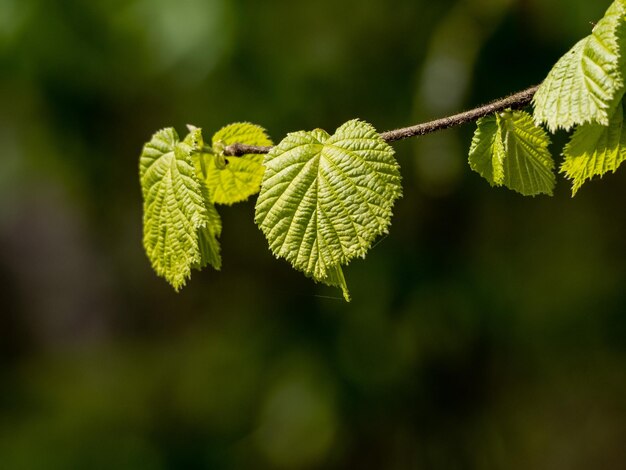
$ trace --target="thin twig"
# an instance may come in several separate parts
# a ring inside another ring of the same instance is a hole
[[[387,142],[395,141],[417,136],[420,136],[475,121],[483,117],[508,109],[519,109],[528,105],[531,101],[539,86],[535,86],[525,90],[476,108],[454,115],[404,128],[387,131],[380,134],[381,138]],[[227,146],[223,153],[228,156],[239,156],[247,154],[264,154],[269,152],[272,147],[268,146],[253,146],[238,143]]]
[[[249,145],[238,143],[237,143],[226,146],[224,149],[224,155],[229,156],[241,156],[247,154],[266,154],[271,150],[272,146],[259,146]]]

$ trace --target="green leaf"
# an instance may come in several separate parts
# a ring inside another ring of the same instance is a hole
[[[608,126],[603,126],[596,124],[589,124],[578,127],[570,141],[565,147],[563,153],[565,159],[561,166],[560,172],[565,173],[567,178],[573,180],[572,195],[575,195],[584,182],[595,176],[600,176],[610,171],[615,172],[619,166],[626,158],[626,134],[624,127],[623,104],[619,103],[611,117]]]
[[[482,176],[493,186],[503,185],[524,195],[552,194],[555,183],[555,177],[553,172],[554,162],[548,150],[550,139],[543,129],[535,125],[530,115],[522,111],[507,111],[500,114],[483,118],[478,121],[469,154],[469,163],[471,168]]]
[[[505,153],[499,127],[495,116],[488,116],[477,121],[477,128],[473,137],[469,153],[469,162],[471,169],[477,172],[493,186],[498,186],[502,185],[504,178],[504,170],[503,161]]]
[[[199,270],[210,264],[217,270],[221,270],[221,263],[220,246],[217,239],[221,236],[222,226],[220,217],[215,207],[212,203],[208,203],[207,206],[208,225],[199,230],[199,240],[198,240],[201,258],[199,262],[192,267]]]
[[[535,108],[534,119],[538,124],[545,123],[550,131],[555,132],[559,127],[568,130],[577,125],[588,123],[596,123],[608,125],[609,116],[623,93],[623,79],[621,71],[620,48],[626,34],[624,19],[626,12],[626,0],[615,0],[604,16],[594,27],[592,34],[581,40],[556,63],[536,93],[533,100]]]
[[[395,200],[401,196],[401,178],[393,149],[379,136],[371,125],[358,120],[352,120],[341,126],[332,137],[320,128],[308,133],[303,131],[288,134],[286,138],[270,151],[264,162],[266,168],[256,206],[255,220],[267,238],[272,252],[278,257],[285,258],[297,269],[316,280],[330,285],[342,287],[346,301],[349,297],[341,267],[357,257],[364,257],[374,240],[388,230]]]
[[[201,154],[202,164],[202,177],[208,189],[210,200],[216,203],[229,205],[246,199],[259,191],[264,171],[263,163],[264,155],[248,154],[238,157],[230,157],[222,155],[225,147],[234,143],[240,143],[249,145],[268,146],[273,145],[265,130],[259,126],[248,123],[235,123],[224,127],[213,136],[212,143],[212,152]]]
[[[140,179],[144,202],[144,234],[143,239],[145,250],[157,274],[166,278],[175,289],[179,290],[189,277],[191,268],[211,264],[217,268],[221,265],[216,237],[222,228],[216,211],[208,209],[201,184],[196,175],[192,154],[200,149],[203,144],[200,129],[193,130],[181,143],[176,132],[172,127],[157,132],[145,146],[140,158]]]

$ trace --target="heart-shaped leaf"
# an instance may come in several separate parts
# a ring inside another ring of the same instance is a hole
[[[256,207],[256,221],[268,240],[272,252],[278,257],[285,258],[296,268],[317,281],[342,288],[347,301],[349,296],[341,267],[356,257],[364,257],[374,240],[388,230],[395,200],[401,196],[401,178],[393,150],[378,134],[370,124],[357,120],[353,120],[344,124],[331,136],[323,130],[291,133],[268,153],[264,161],[265,171]]]
[[[262,127],[249,123],[236,123],[225,126],[212,137],[212,151],[199,154],[201,172],[200,176],[206,184],[210,200],[215,203],[228,205],[242,201],[259,191],[264,172],[263,161],[265,156],[257,154],[247,154],[236,157],[224,156],[223,153],[226,146],[236,143],[259,146],[272,146],[272,142]]]

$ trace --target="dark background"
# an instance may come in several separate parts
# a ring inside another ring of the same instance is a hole
[[[359,117],[382,131],[446,115],[539,83],[557,58],[588,32],[609,5],[608,0],[399,0],[318,0],[314,2],[223,0],[0,0],[0,467],[10,469],[140,469],[199,468],[222,469],[626,469],[626,211],[626,172],[586,184],[574,200],[561,176],[554,197],[524,198],[508,190],[490,188],[466,163],[473,125],[395,144],[404,180],[404,197],[396,205],[390,235],[345,271],[354,301],[343,303],[339,291],[316,285],[271,255],[253,221],[254,200],[221,209],[223,270],[196,272],[179,295],[151,270],[141,244],[141,195],[138,180],[138,156],[145,141],[160,127],[196,124],[210,134],[229,122],[246,120],[264,125],[277,142],[289,131],[321,127],[331,132],[344,121]],[[556,156],[566,135],[554,137]]]

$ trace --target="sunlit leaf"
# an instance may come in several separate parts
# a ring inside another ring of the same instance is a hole
[[[208,210],[201,184],[196,175],[192,154],[203,146],[201,133],[199,129],[194,130],[181,142],[174,128],[167,128],[156,133],[144,147],[140,160],[140,179],[144,202],[144,232],[143,241],[146,252],[157,274],[166,278],[176,290],[180,289],[189,277],[191,267],[211,264],[218,269],[220,265],[219,248],[216,238],[221,229],[218,216],[214,209]]]
[[[198,242],[201,256],[198,264],[194,264],[193,268],[197,269],[201,269],[208,265],[212,266],[217,270],[221,269],[221,264],[220,245],[218,239],[221,235],[222,228],[221,219],[215,207],[211,202],[206,205],[207,208],[208,224],[199,230],[199,237]]]
[[[595,26],[592,33],[580,41],[556,63],[534,96],[534,118],[537,123],[545,123],[552,133],[559,128],[568,130],[577,125],[588,123],[596,123],[608,125],[609,116],[623,93],[623,79],[621,71],[620,49],[626,33],[624,21],[626,13],[626,0],[615,0],[604,16]]]
[[[493,186],[503,185],[524,195],[552,194],[555,183],[555,177],[553,172],[554,162],[548,150],[550,139],[543,129],[535,125],[530,115],[522,111],[509,111],[493,116],[489,116],[479,120],[472,142],[469,155],[469,163],[471,168],[485,178]]]
[[[224,147],[234,143],[262,146],[271,146],[272,142],[262,127],[248,123],[235,123],[224,127],[213,136],[212,143],[212,151],[198,155],[202,160],[202,177],[208,189],[210,200],[219,204],[231,204],[242,201],[259,191],[264,171],[263,163],[264,155],[254,154],[248,154],[237,157],[223,156]]]
[[[341,126],[333,136],[320,129],[309,132],[302,131],[290,134],[269,152],[264,162],[266,169],[257,203],[255,220],[267,238],[272,252],[278,257],[286,258],[292,265],[317,281],[341,287],[345,298],[349,299],[344,277],[341,267],[356,257],[363,257],[377,237],[387,232],[395,200],[401,196],[401,178],[393,149],[379,136],[371,125],[358,120],[352,120]]]
[[[579,127],[573,135],[571,140],[565,147],[563,153],[565,158],[560,170],[567,178],[572,180],[572,192],[574,196],[584,182],[595,176],[601,176],[609,171],[614,172],[626,158],[626,134],[624,130],[623,105],[621,102],[612,115],[608,127],[596,124],[588,124]]]

